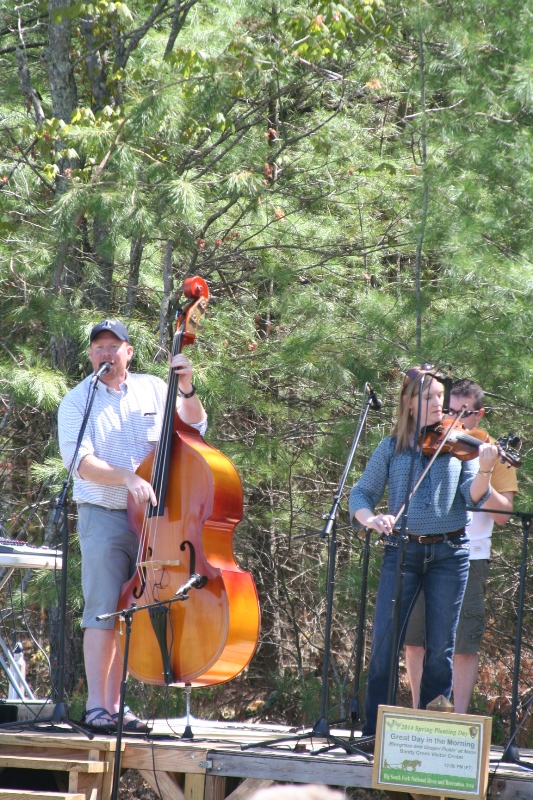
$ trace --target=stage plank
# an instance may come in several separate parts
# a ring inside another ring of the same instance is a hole
[[[153,734],[149,737],[125,736],[122,740],[122,770],[137,770],[151,787],[166,800],[247,800],[258,788],[276,783],[316,783],[349,788],[371,789],[373,764],[361,754],[345,752],[343,747],[328,747],[327,739],[317,736],[303,738],[306,731],[288,726],[253,723],[217,722],[190,720],[193,738],[182,739],[184,724],[181,720],[155,720]],[[85,799],[110,800],[116,741],[115,736],[99,736],[91,740],[69,730],[0,731],[0,766],[17,765],[22,770],[47,768],[53,771],[70,772],[72,790],[84,793]],[[492,747],[491,751],[490,782],[487,800],[533,800],[533,750],[520,750],[521,764],[502,764],[503,748]],[[332,735],[343,743],[348,744],[349,732],[341,730],[331,730]],[[284,740],[270,747],[264,744],[280,738]]]

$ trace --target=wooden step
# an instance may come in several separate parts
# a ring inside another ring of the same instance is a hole
[[[5,733],[3,730],[0,734],[0,752],[4,746],[37,747],[48,747],[56,749],[65,749],[69,750],[76,749],[105,752],[114,752],[116,748],[116,738],[96,736],[91,740],[84,736],[77,734],[66,734],[62,736],[57,733],[49,733],[45,731],[33,732],[15,732]],[[122,750],[126,743],[122,740]]]
[[[29,754],[24,756],[12,755],[0,755],[0,768],[6,768],[10,767],[22,769],[37,769],[46,770],[69,771],[85,773],[103,773],[108,771],[108,764],[100,761],[87,761],[75,759],[62,758],[38,757]]]
[[[86,800],[86,795],[82,793],[54,792],[45,792],[36,790],[12,789],[0,788],[0,800]]]

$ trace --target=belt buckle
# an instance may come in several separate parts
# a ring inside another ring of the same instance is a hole
[[[424,543],[423,539],[424,540],[429,538],[433,538],[434,534],[422,534],[424,535],[420,535],[418,538],[419,543]]]

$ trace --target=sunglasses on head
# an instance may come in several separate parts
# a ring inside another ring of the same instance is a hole
[[[404,378],[404,383],[412,381],[428,374],[432,374],[432,372],[435,368],[434,365],[428,364],[424,364],[419,367],[412,368],[406,371]]]

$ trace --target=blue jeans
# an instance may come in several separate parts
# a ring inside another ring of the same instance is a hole
[[[440,695],[449,698],[452,690],[453,658],[455,635],[469,568],[469,538],[466,533],[450,540],[428,545],[408,540],[405,546],[405,570],[402,586],[399,625],[399,648],[402,648],[408,616],[417,597],[423,587],[426,604],[425,624],[426,628],[425,657],[420,690],[420,709]],[[398,557],[400,552],[398,536],[389,536],[385,547],[376,602],[365,708],[367,714],[362,735],[375,735],[378,705],[387,704],[394,620],[393,615]],[[393,705],[396,701],[397,669],[396,658],[392,667],[396,672]]]

